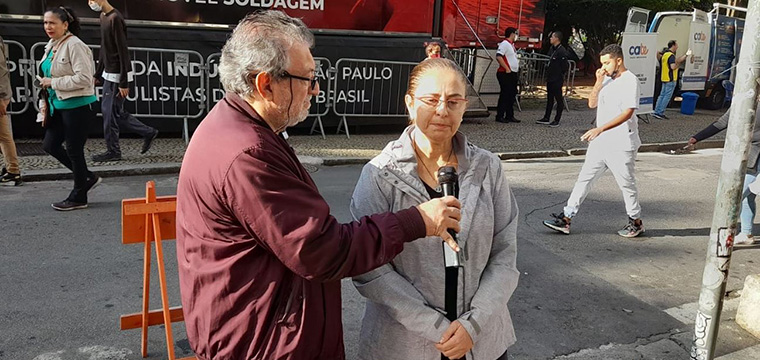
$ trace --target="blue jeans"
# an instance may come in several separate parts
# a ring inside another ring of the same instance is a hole
[[[672,81],[670,82],[666,82],[662,83],[662,88],[655,107],[654,113],[658,115],[664,115],[665,110],[672,97],[676,86],[676,82]]]
[[[749,170],[745,176],[743,187],[743,192],[740,217],[741,225],[741,232],[751,236],[752,233],[753,223],[756,212],[756,195],[749,191],[748,187],[758,176],[758,168],[753,170]],[[760,166],[758,166],[759,170]]]

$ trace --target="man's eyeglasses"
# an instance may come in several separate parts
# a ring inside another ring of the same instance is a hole
[[[282,72],[282,77],[286,78],[290,78],[310,82],[310,89],[313,90],[315,89],[317,84],[318,84],[318,78],[315,76],[311,78],[303,77],[295,75],[293,75],[286,71]]]
[[[434,108],[438,108],[442,102],[445,102],[448,110],[453,111],[462,111],[466,106],[469,100],[465,98],[452,98],[444,100],[440,98],[430,97],[413,97],[421,102],[426,106]]]

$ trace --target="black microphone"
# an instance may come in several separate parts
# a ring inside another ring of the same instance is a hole
[[[442,166],[437,173],[438,182],[442,190],[443,196],[453,196],[457,199],[459,194],[458,177],[455,167],[450,166]],[[443,245],[445,265],[447,267],[457,267],[461,266],[461,262],[459,258],[459,253],[450,248],[445,242]],[[455,231],[451,229],[448,229],[449,234],[453,237],[456,242],[457,239],[457,235]]]

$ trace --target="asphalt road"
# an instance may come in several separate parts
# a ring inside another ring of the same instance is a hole
[[[598,182],[574,220],[571,236],[553,234],[539,223],[551,213],[561,210],[580,168],[582,157],[504,162],[504,167],[522,212],[518,238],[518,266],[523,276],[510,304],[519,342],[510,348],[510,359],[548,359],[606,346],[653,342],[663,338],[687,348],[692,325],[685,324],[663,311],[697,301],[713,207],[721,151],[715,150],[688,155],[640,154],[636,167],[647,236],[632,240],[621,238],[614,233],[626,223],[622,197],[611,175],[607,174]],[[141,359],[139,330],[119,331],[119,315],[139,311],[142,291],[142,246],[120,244],[120,199],[144,196],[144,182],[155,178],[159,195],[175,194],[177,176],[107,178],[90,196],[90,209],[66,213],[54,212],[49,204],[66,197],[71,181],[28,183],[21,187],[0,187],[0,303],[0,359],[66,360],[71,359]],[[349,221],[348,201],[361,166],[321,167],[313,176],[338,219]],[[344,280],[344,320],[347,358],[354,359],[364,302],[348,281]],[[727,290],[741,289],[745,275],[760,272],[759,248],[735,250]],[[737,327],[726,313],[721,329],[718,352],[719,356],[758,344],[758,340]],[[165,242],[167,272],[172,305],[179,305],[173,242]],[[165,358],[163,327],[152,327],[149,336],[149,359]],[[178,357],[191,354],[181,322],[173,325]],[[151,307],[160,307],[154,260]]]

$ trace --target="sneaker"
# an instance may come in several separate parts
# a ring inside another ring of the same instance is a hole
[[[629,218],[628,224],[622,229],[618,231],[618,235],[623,237],[630,238],[636,237],[645,232],[643,225],[643,223],[639,218],[639,223],[640,224],[636,225],[636,220]]]
[[[0,185],[13,186],[18,186],[22,184],[21,175],[8,172],[5,168],[3,168],[2,175],[1,177],[0,175]]]
[[[507,120],[507,122],[517,123],[521,123],[521,120],[514,118]]]
[[[549,127],[554,128],[559,127],[559,121],[556,121],[556,120],[548,124]]]
[[[753,235],[744,233],[739,233],[734,239],[734,243],[733,241],[734,246],[745,246],[757,244],[758,242],[755,240]]]
[[[147,153],[150,149],[152,145],[152,143],[156,138],[158,135],[158,130],[155,130],[154,134],[151,136],[144,138],[144,142],[141,150],[141,154],[143,154]]]
[[[667,120],[671,119],[667,116],[668,115],[663,114],[659,116],[663,117],[661,118]]]
[[[557,214],[550,214],[555,219],[542,221],[544,225],[556,231],[566,234],[570,234],[570,225],[571,219],[567,217],[562,213]]]
[[[79,209],[83,209],[88,207],[88,203],[80,203],[71,201],[67,199],[67,200],[62,201],[51,205],[55,210],[62,211],[69,211]]]
[[[96,175],[95,174],[93,178],[88,178],[85,187],[85,191],[88,192],[90,191],[99,185],[102,181],[102,177]]]
[[[107,152],[100,154],[95,155],[92,157],[92,161],[97,162],[101,162],[118,161],[122,160],[121,154],[111,152]]]
[[[541,119],[536,121],[535,123],[538,124],[544,125],[548,125],[552,122],[548,119],[544,118]]]
[[[653,113],[652,116],[657,119],[663,120],[666,119],[664,115],[660,115],[660,114]]]

